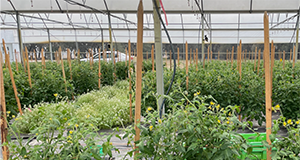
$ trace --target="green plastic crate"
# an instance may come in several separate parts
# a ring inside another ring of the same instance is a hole
[[[99,156],[104,156],[103,151],[103,149],[101,145],[97,145],[97,148],[99,148]],[[90,147],[91,149],[93,148],[91,147]],[[92,155],[92,154],[91,153],[91,155]]]
[[[253,155],[252,157],[248,156],[248,158],[253,159],[266,160],[267,158],[267,152],[265,147],[263,146],[262,141],[265,141],[266,139],[266,133],[260,133],[260,135],[254,139],[248,139],[253,136],[257,136],[257,134],[253,133],[243,133],[245,134],[240,134],[249,142],[247,143],[253,146],[252,155]],[[247,155],[248,154],[243,151],[242,150],[242,154],[240,158],[241,159],[245,159]],[[276,148],[272,148],[272,152],[276,152],[277,149]]]

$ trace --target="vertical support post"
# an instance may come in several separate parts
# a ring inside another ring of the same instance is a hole
[[[204,60],[205,62],[204,49],[204,14],[202,14],[201,17],[202,31],[202,62],[205,63]],[[208,55],[209,57],[209,54]]]
[[[111,52],[111,60],[113,60],[114,55],[112,53],[112,48],[114,48],[113,45],[112,38],[112,34],[111,27],[112,29],[111,25],[111,21],[110,12],[108,12],[108,16],[109,28],[109,32],[110,44],[110,48],[109,48]]]
[[[264,54],[265,72],[265,97],[266,105],[265,103],[266,109],[266,135],[267,141],[270,145],[271,143],[270,139],[269,137],[271,133],[272,123],[272,111],[271,107],[272,105],[272,101],[271,97],[272,89],[270,84],[271,80],[270,71],[270,57],[269,34],[269,19],[266,11],[265,10],[264,17]],[[271,160],[271,148],[267,148],[267,160]]]
[[[188,74],[188,44],[186,41],[185,53],[186,51],[186,90],[188,90],[188,79],[189,81],[188,77],[189,79]]]
[[[49,29],[47,29],[47,33],[48,33],[49,51],[50,52],[50,58],[52,63],[53,62],[53,54],[52,54],[52,44],[51,44],[51,40],[50,40],[50,32]],[[76,36],[76,30],[75,30],[75,36]],[[77,48],[77,45],[76,48]],[[77,39],[77,38],[76,38]],[[77,40],[76,40],[77,41]]]
[[[77,32],[74,28],[75,36],[75,40],[76,50],[79,51],[78,43],[77,36]],[[80,62],[80,51],[79,53],[79,57],[77,57],[79,62]]]
[[[295,57],[296,62],[298,58],[298,47],[299,33],[299,16],[300,12],[299,14],[300,10],[300,7],[298,12],[297,19],[297,25],[296,40],[296,47],[295,54],[296,52]]]
[[[7,139],[7,133],[8,133],[7,129],[6,110],[5,95],[3,75],[3,71],[2,64],[3,60],[1,50],[0,51],[0,108],[1,120],[2,122],[0,126],[1,128],[1,144],[8,142]],[[1,157],[0,158],[4,158],[2,159],[7,160],[9,159],[9,151],[7,146],[2,146],[2,152],[0,152]]]
[[[256,68],[256,57],[257,51],[257,47],[255,48],[254,59],[254,72]]]
[[[136,132],[135,137],[135,141],[138,141],[140,138],[140,129],[136,126],[140,123],[141,115],[141,102],[142,94],[141,96],[142,82],[142,72],[143,54],[143,5],[142,0],[140,0],[138,9],[137,22],[138,20],[137,31],[137,66],[136,70],[137,70],[136,76],[137,74],[136,81],[136,96],[135,115],[135,130]],[[139,152],[137,151],[136,150],[135,155]],[[137,146],[134,147],[137,148]]]
[[[103,33],[103,29],[101,29],[101,35],[102,47],[102,51],[104,51],[104,42]],[[100,53],[99,51],[99,55],[102,55]]]
[[[132,122],[132,99],[131,86],[132,88],[131,83],[131,44],[129,39],[128,42],[128,52],[129,56],[128,69],[129,67],[128,71],[130,72],[128,72],[129,80],[129,92],[130,108],[130,122]],[[104,61],[106,62],[106,58],[103,54],[103,58],[105,58]],[[104,54],[105,54],[106,50],[104,50]]]
[[[20,19],[19,12],[16,12],[17,23],[18,33],[19,47],[19,51],[22,65],[25,67],[25,62],[22,55],[23,49],[22,37],[21,32]]]
[[[164,95],[164,85],[163,70],[163,66],[162,49],[162,45],[161,30],[161,26],[160,21],[158,15],[156,11],[155,5],[153,3],[153,14],[154,24],[155,42],[155,52],[156,70],[156,76],[157,88],[157,92],[160,97],[158,101],[158,105],[161,106],[163,100],[162,96]],[[160,4],[159,0],[156,0],[155,2],[158,7],[159,12],[160,10]],[[162,114],[164,114],[164,105],[162,109]]]
[[[234,46],[232,46],[232,50],[231,59],[231,70],[233,66],[233,62],[234,52]]]

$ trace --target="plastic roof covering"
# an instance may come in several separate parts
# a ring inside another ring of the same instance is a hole
[[[270,39],[278,43],[287,43],[295,41],[294,31],[297,19],[296,15],[299,8],[299,0],[253,0],[250,8],[251,0],[203,0],[203,9],[205,13],[205,18],[207,22],[205,25],[205,35],[211,36],[212,43],[237,43],[240,38],[245,43],[263,43],[263,16],[262,11],[269,10],[270,29]],[[75,5],[71,5],[64,0],[58,0],[61,8],[60,10],[57,4],[55,0],[32,0],[32,5],[30,1],[11,0],[16,10],[20,11],[20,19],[22,31],[23,43],[48,43],[48,37],[47,29],[50,29],[50,38],[52,42],[75,42],[75,31],[77,36],[77,41],[82,42],[102,42],[102,35],[101,28],[103,31],[103,41],[109,41],[108,23],[108,19],[103,1],[95,0],[71,0],[97,9],[97,11]],[[190,0],[162,0],[167,13],[167,19],[169,23],[167,27],[171,36],[173,43],[201,43],[201,18],[198,7],[194,1]],[[136,42],[136,25],[137,21],[136,14],[138,0],[106,0],[109,10],[113,16],[111,19],[114,42],[126,42],[130,39],[132,43]],[[9,38],[10,43],[17,43],[18,41],[16,17],[12,5],[6,0],[1,0],[1,12],[0,16],[1,28],[1,38],[13,35],[13,38]],[[144,0],[144,42],[153,43],[154,39],[152,10],[153,8],[151,0]],[[163,30],[162,37],[164,43],[169,43]],[[66,12],[60,14],[61,10]],[[248,14],[251,9],[252,14]],[[202,6],[201,1],[198,2]]]

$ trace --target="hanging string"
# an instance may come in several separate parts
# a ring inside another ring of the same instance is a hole
[[[160,0],[160,4],[163,10],[165,17],[167,27],[168,25],[168,23],[166,13],[162,3],[162,0]]]

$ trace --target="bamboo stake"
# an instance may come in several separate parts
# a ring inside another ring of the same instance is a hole
[[[228,52],[228,48],[226,51],[226,67],[228,65],[228,61],[229,57]]]
[[[154,71],[154,45],[152,45],[151,53],[152,63],[152,71]]]
[[[146,59],[148,62],[148,50],[146,53]]]
[[[19,52],[22,52],[22,56],[24,61],[24,68],[25,73],[27,73],[26,65],[25,65],[27,62],[25,61],[27,61],[25,57],[25,51],[24,50]],[[7,65],[6,68],[8,67]]]
[[[255,48],[254,59],[254,72],[256,68],[256,57],[257,51],[257,47]]]
[[[279,60],[281,60],[281,51],[279,49]]]
[[[32,88],[31,76],[30,69],[29,61],[27,61],[27,67],[28,73],[28,77],[30,88]],[[28,51],[26,45],[25,48],[26,57],[28,60]]]
[[[208,57],[206,58],[208,58],[207,63],[209,63],[210,55],[210,51],[208,46],[208,55],[207,53]]]
[[[88,57],[90,64],[90,69],[92,70],[93,69],[92,64],[92,60],[91,56],[92,58],[91,53],[91,49],[89,49],[88,52]]]
[[[128,64],[129,68],[128,77],[129,75],[129,93],[130,107],[129,105],[130,109],[130,122],[132,122],[132,100],[131,85],[131,64],[130,66],[131,62],[131,44],[129,39],[128,41],[128,48],[129,60]],[[152,46],[152,51],[153,49],[153,44]]]
[[[292,49],[290,49],[290,57],[289,62],[291,62],[292,53]]]
[[[232,46],[232,50],[231,59],[231,70],[233,68],[233,64],[234,52],[234,46]]]
[[[196,54],[195,56],[196,53],[194,49],[193,52],[194,64],[196,63]]]
[[[192,63],[192,48],[190,48],[189,56],[190,55],[189,57],[190,59],[190,66]]]
[[[242,48],[241,41],[240,39],[239,48],[239,68],[240,80],[241,82],[242,76],[242,61],[241,56],[242,58],[241,54]],[[241,121],[241,116],[239,113],[239,121]],[[239,85],[239,88],[241,88],[241,85]],[[240,113],[241,111],[241,106],[240,108]]]
[[[261,53],[261,49],[259,49],[258,54],[258,58],[257,71],[257,76],[259,74],[260,64]]]
[[[93,60],[94,55],[93,50],[91,50],[91,57],[92,67],[93,69],[94,59]]]
[[[270,54],[269,43],[269,19],[266,11],[265,10],[264,17],[264,56],[265,70],[265,90],[266,112],[266,127],[267,141],[269,144],[270,146],[271,142],[269,137],[271,133],[272,123],[272,111],[271,107],[272,105],[272,101],[271,97],[272,89],[270,84],[271,80],[270,71],[270,64],[269,59],[270,61],[269,52]],[[267,160],[271,160],[271,149],[269,148],[267,148]]]
[[[105,48],[103,55],[104,61],[107,62],[107,57],[106,50]]]
[[[116,71],[116,65],[115,54],[115,50],[113,47],[113,53],[111,53],[112,59],[113,57],[114,69],[113,75],[114,79],[114,84],[116,81],[116,73],[115,75]]]
[[[0,49],[0,103],[1,123],[1,137],[2,143],[0,144],[8,143],[7,138],[7,137],[8,129],[7,131],[6,110],[5,93],[4,88],[3,71],[2,64],[3,62],[2,53]],[[9,158],[9,151],[7,146],[2,146],[2,155],[4,160],[8,160]]]
[[[98,50],[99,54],[98,57],[99,57],[98,72],[98,86],[100,90],[101,86],[101,56],[100,47]],[[127,59],[127,50],[126,52],[126,61]]]
[[[196,48],[196,71],[198,71],[198,48]]]
[[[283,69],[285,69],[285,51],[283,51]]]
[[[18,66],[17,53],[15,48],[14,52],[15,50],[15,57],[16,67],[17,72],[18,70]],[[2,53],[0,51],[0,53],[2,57]],[[1,59],[1,61],[2,61],[2,60]]]
[[[34,56],[30,55],[31,61],[32,63],[33,59],[32,57]]]
[[[188,83],[189,79],[188,74],[188,65],[189,67],[188,62],[188,45],[186,40],[186,48],[185,46],[186,50],[186,90],[188,90]]]
[[[72,80],[72,70],[71,59],[70,52],[71,54],[70,49],[67,49],[67,57],[70,71],[70,80]]]
[[[65,91],[67,94],[67,87],[65,73],[64,69],[64,65],[61,51],[61,47],[59,47],[58,52],[60,56],[62,71],[63,77],[65,85]]]
[[[292,66],[293,70],[295,66],[295,51],[296,49],[294,45],[293,56],[293,68]]]
[[[0,49],[0,59],[2,64],[5,64],[5,61],[3,61],[2,52]]]
[[[5,43],[4,39],[2,39],[3,48],[4,52],[7,62],[8,68],[9,68],[9,72],[13,88],[16,101],[17,101],[17,105],[21,116],[23,113],[21,107],[21,105],[18,95],[17,89],[15,83],[15,82],[12,71],[10,63],[10,59],[9,54],[7,54]],[[4,89],[3,92],[4,94]],[[3,84],[4,86],[4,83]]]
[[[37,64],[37,57],[35,49],[33,50],[34,52],[34,56],[36,64]]]
[[[128,58],[127,60],[128,52],[126,48],[125,50],[125,66],[127,66],[127,64]],[[99,53],[100,55],[100,52]],[[127,71],[126,72],[127,74]]]
[[[135,141],[138,141],[140,138],[140,129],[136,126],[140,123],[141,115],[141,101],[142,77],[142,71],[143,53],[143,4],[142,0],[140,0],[138,10],[138,14],[137,18],[138,22],[137,29],[137,66],[136,89],[136,96],[135,115],[135,128],[136,132],[135,137]],[[136,151],[135,154],[136,156],[138,153],[138,151]],[[134,147],[137,148],[137,146]]]
[[[177,49],[177,53],[178,65],[180,68],[180,61],[179,50],[179,46]]]
[[[80,64],[80,49],[78,49],[77,54],[77,59]]]
[[[41,50],[42,62],[43,69],[46,69],[46,67],[44,55],[44,49],[42,48]]]

